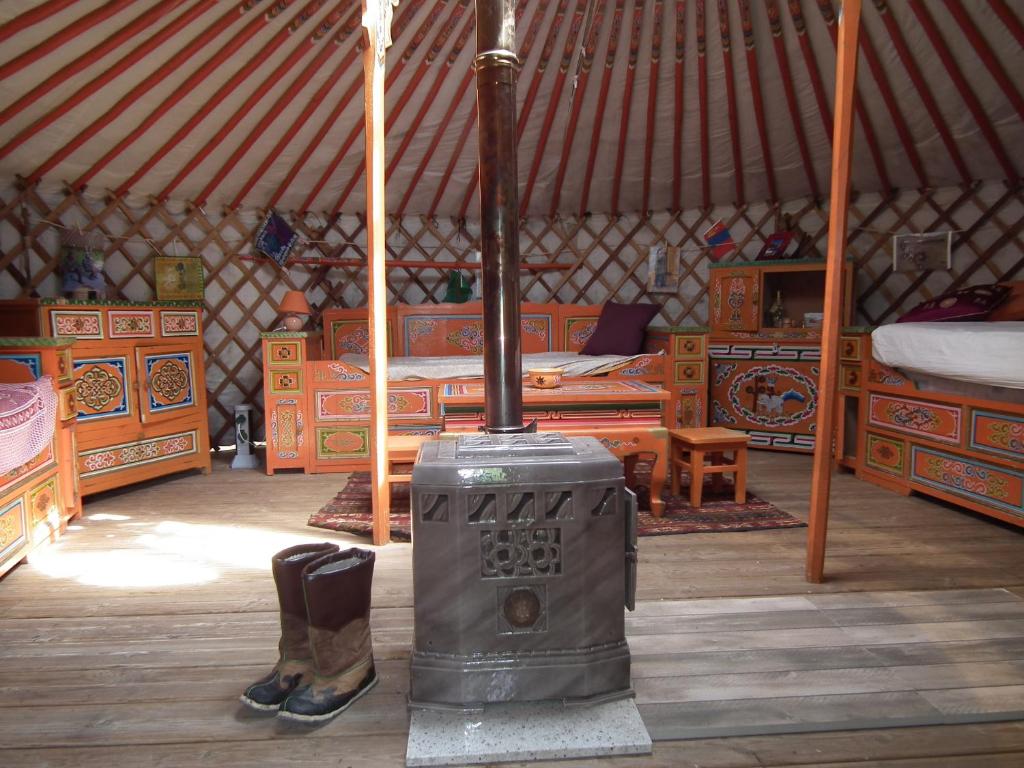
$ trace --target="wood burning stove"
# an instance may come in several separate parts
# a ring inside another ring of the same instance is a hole
[[[556,699],[568,702],[595,702],[630,696],[630,655],[624,632],[624,604],[632,608],[635,577],[635,498],[625,486],[621,463],[595,439],[548,434],[466,435],[425,443],[413,472],[412,490],[415,639],[411,665],[411,705],[473,707],[488,703]]]

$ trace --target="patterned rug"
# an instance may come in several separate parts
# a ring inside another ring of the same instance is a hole
[[[665,495],[666,511],[660,519],[644,511],[647,488],[638,484],[637,489],[641,510],[638,515],[638,532],[640,536],[716,532],[732,532],[804,527],[804,523],[766,501],[748,493],[746,503],[735,503],[731,484],[726,483],[716,495],[707,484],[702,495],[703,505],[699,508],[691,507],[687,501],[688,488],[681,489],[683,496]],[[370,475],[366,472],[354,472],[341,492],[325,506],[311,516],[308,522],[310,526],[371,536],[372,526]],[[410,504],[409,485],[392,484],[391,534],[394,540],[410,541]],[[645,479],[638,474],[637,480]]]

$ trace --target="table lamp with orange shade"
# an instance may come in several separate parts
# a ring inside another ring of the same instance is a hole
[[[286,331],[300,331],[304,324],[304,317],[312,314],[310,306],[303,292],[298,290],[289,290],[284,295],[278,307],[279,312],[284,315],[283,324]]]

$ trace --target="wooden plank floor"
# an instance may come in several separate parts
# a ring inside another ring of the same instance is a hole
[[[826,585],[808,585],[802,580],[805,529],[641,538],[640,605],[629,621],[635,684],[644,718],[657,741],[653,757],[601,761],[607,766],[784,766],[788,765],[1017,766],[1024,764],[1024,721],[732,737],[735,726],[760,722],[766,732],[808,716],[827,729],[836,713],[870,727],[873,718],[943,716],[950,722],[980,706],[994,711],[1024,708],[1024,533],[922,498],[901,498],[841,474],[835,481]],[[341,476],[232,472],[217,462],[213,476],[186,475],[92,498],[71,534],[0,581],[0,765],[7,766],[257,766],[302,765],[399,766],[403,761],[407,720],[404,706],[412,617],[409,545],[380,548],[374,590],[374,638],[383,684],[344,716],[316,730],[293,728],[236,705],[238,691],[274,663],[276,638],[276,601],[268,567],[271,553],[302,540],[365,541],[308,528],[304,521],[339,488]],[[810,463],[806,457],[754,452],[750,488],[799,517],[806,515]],[[696,724],[724,736],[686,740]]]

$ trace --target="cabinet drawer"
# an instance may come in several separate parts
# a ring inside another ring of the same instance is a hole
[[[679,361],[674,363],[674,384],[702,384],[705,380],[705,363],[702,361]]]
[[[703,359],[705,348],[705,337],[702,335],[694,336],[678,336],[674,337],[674,353],[677,358],[690,359]]]
[[[0,565],[12,558],[17,556],[27,542],[24,497],[20,496],[0,506]]]
[[[268,371],[270,393],[276,395],[286,395],[300,393],[303,391],[303,372],[301,368],[285,368],[280,369],[272,369]]]
[[[862,338],[858,336],[840,336],[839,353],[840,360],[849,361],[858,361],[862,360]]]
[[[316,458],[319,460],[368,458],[370,452],[369,445],[369,427],[316,427]]]
[[[861,379],[860,364],[846,363],[841,362],[839,368],[840,373],[839,380],[839,389],[846,392],[857,393],[860,391]]]
[[[906,477],[906,443],[901,440],[868,432],[867,435],[865,463],[871,468],[884,473],[902,478]]]
[[[289,340],[275,340],[267,342],[267,353],[266,358],[270,366],[293,366],[303,361],[302,354],[302,340],[298,339],[291,339]]]
[[[914,444],[911,448],[910,481],[1004,511],[1024,518],[1024,473],[990,464],[968,457],[955,455]]]

